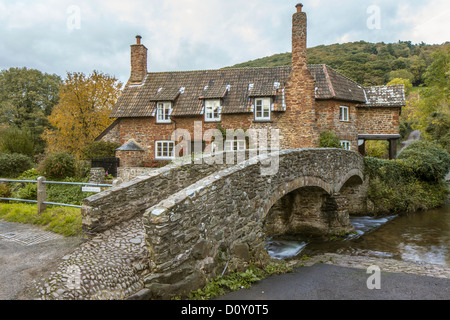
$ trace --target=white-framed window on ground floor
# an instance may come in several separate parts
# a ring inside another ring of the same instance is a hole
[[[351,148],[351,142],[346,140],[341,140],[340,143],[342,147],[346,150],[349,150],[350,152]]]
[[[156,141],[155,146],[155,159],[160,160],[173,160],[175,157],[175,142],[171,141]]]
[[[246,150],[246,141],[244,140],[236,140],[228,141],[229,140],[225,141],[225,146],[224,150],[227,151],[241,151]]]

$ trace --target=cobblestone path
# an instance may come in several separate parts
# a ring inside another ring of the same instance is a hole
[[[54,300],[116,300],[123,299],[140,290],[144,287],[143,279],[148,267],[147,259],[148,255],[144,239],[144,231],[140,217],[124,223],[109,230],[84,243],[70,254],[63,258],[56,271],[52,272],[48,278],[39,279],[32,284],[31,293],[35,299]]]

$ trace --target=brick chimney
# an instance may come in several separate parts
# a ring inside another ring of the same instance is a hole
[[[302,12],[303,4],[300,3],[296,5],[297,11],[293,16],[292,31],[292,63],[293,69],[302,69],[306,68],[306,61],[307,53],[306,55],[307,43],[307,16],[305,12]]]
[[[306,52],[307,46],[307,18],[306,13],[302,12],[303,6],[301,3],[296,6],[296,11],[293,15],[292,32],[292,70],[289,79],[286,84],[285,92],[286,112],[278,121],[278,126],[282,128],[280,133],[281,139],[280,146],[284,149],[309,148],[314,148],[318,146],[319,140],[319,132],[317,124],[315,105],[315,81],[308,69],[306,61],[307,56]]]
[[[148,50],[145,46],[141,44],[142,37],[138,35],[136,38],[136,44],[131,45],[131,70],[130,83],[142,83],[144,80],[148,72],[147,69],[147,58]]]

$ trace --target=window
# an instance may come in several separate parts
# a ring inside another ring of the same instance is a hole
[[[162,160],[170,160],[175,158],[174,150],[175,148],[175,143],[172,141],[158,141],[156,142],[155,155],[155,159]]]
[[[246,142],[243,140],[238,140],[228,141],[229,140],[225,141],[225,151],[242,151],[246,149]]]
[[[208,122],[219,122],[221,119],[221,111],[220,100],[206,100],[205,103],[205,121]]]
[[[347,121],[348,123],[349,119],[349,108],[345,106],[340,106],[340,111],[339,115],[340,121]]]
[[[262,120],[262,121],[271,119],[271,99],[269,98],[265,98],[261,99],[255,99],[255,120]]]
[[[342,147],[346,150],[349,150],[350,152],[351,148],[351,143],[350,141],[342,140],[340,142]]]
[[[170,102],[166,102],[162,103],[158,103],[157,106],[157,123],[171,123],[170,114],[171,116],[172,110],[172,103]]]

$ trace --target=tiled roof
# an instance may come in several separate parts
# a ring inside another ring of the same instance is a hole
[[[313,76],[316,82],[316,99],[334,99],[348,101],[359,102],[361,103],[366,101],[363,88],[362,86],[339,73],[326,65],[308,65],[308,69]]]
[[[366,88],[365,87],[365,91],[367,98],[366,104],[362,105],[363,106],[389,107],[400,107],[406,105],[405,91],[403,85],[393,85],[391,86],[377,86]]]
[[[157,101],[172,101],[174,108],[171,116],[186,116],[201,115],[204,99],[222,99],[222,112],[226,114],[251,112],[251,98],[258,97],[274,97],[274,111],[283,111],[282,100],[283,90],[291,72],[291,66],[282,67],[250,68],[192,71],[148,73],[146,79],[142,85],[127,85],[110,115],[111,118],[132,117],[153,117]],[[364,88],[326,65],[308,65],[308,69],[316,81],[316,99],[333,99],[356,102],[362,105],[404,105],[404,89],[397,86],[393,88],[383,87]]]
[[[155,98],[160,88],[167,88],[182,89],[183,93],[179,94],[173,101],[175,105],[171,116],[189,116],[201,114],[204,99],[222,98],[222,110],[223,114],[236,113],[245,113],[251,111],[251,101],[249,97],[250,84],[258,85],[270,85],[273,89],[275,82],[284,85],[290,75],[291,67],[273,67],[269,68],[252,68],[194,71],[149,73],[143,85],[137,86],[127,85],[109,117],[115,118],[124,117],[151,117],[156,106]],[[275,110],[280,109],[282,102],[282,90],[277,90],[274,98]]]

